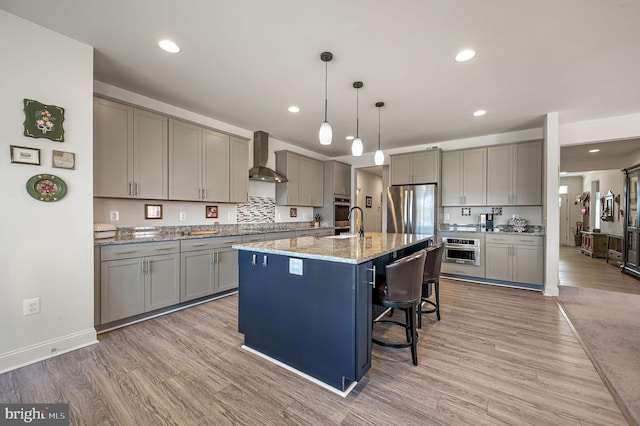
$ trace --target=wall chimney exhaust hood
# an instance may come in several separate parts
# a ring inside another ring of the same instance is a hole
[[[275,183],[288,182],[287,178],[279,174],[266,166],[268,161],[268,144],[269,134],[263,131],[256,131],[254,134],[253,146],[254,160],[254,166],[249,171],[249,179],[258,181]]]

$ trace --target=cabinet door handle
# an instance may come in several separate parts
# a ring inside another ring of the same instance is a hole
[[[205,243],[201,243],[203,244],[196,244],[192,245],[193,248],[198,247],[202,247],[208,245]]]
[[[139,190],[138,192],[139,186],[137,182],[135,184],[135,196],[138,196],[139,192]]]
[[[216,251],[215,254],[215,263],[219,263],[219,251]]]
[[[207,194],[207,189],[205,188],[203,188],[203,200],[206,200]]]
[[[367,283],[373,286],[371,287],[375,287],[376,268],[376,267],[374,264],[372,268],[367,268],[367,271],[372,271],[372,280]]]
[[[263,257],[263,261],[262,265],[263,267],[267,267],[267,255],[264,255]]]
[[[137,251],[133,250],[135,251],[127,251],[113,253],[116,255],[120,255],[136,253]]]
[[[161,251],[170,250],[174,247],[159,247],[161,248],[156,248],[156,251]]]
[[[253,254],[252,257],[251,265],[254,265],[254,267],[257,263],[257,255],[255,254]]]
[[[147,274],[151,275],[151,265],[152,265],[150,260],[147,260]]]
[[[132,193],[132,183],[130,182],[128,182],[128,195],[130,195],[131,197]]]

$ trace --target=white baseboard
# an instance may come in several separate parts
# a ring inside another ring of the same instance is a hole
[[[8,352],[0,355],[0,374],[31,364],[44,360],[78,349],[94,344],[98,342],[95,328],[85,330],[75,333]]]

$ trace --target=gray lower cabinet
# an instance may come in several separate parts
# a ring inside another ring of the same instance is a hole
[[[486,256],[486,278],[507,281],[539,285],[543,285],[544,259],[543,238],[539,236],[498,235],[488,234],[486,238],[485,252]]]
[[[242,242],[240,237],[226,237],[224,238],[206,238],[181,241],[181,256],[180,302],[184,302],[217,293],[233,289],[238,287],[238,271],[237,250],[231,248],[231,245]]]
[[[179,303],[180,299],[179,289],[180,279],[179,273],[180,267],[179,242],[175,241],[166,242],[131,244],[108,246],[103,247],[101,251],[100,278],[100,291],[101,323],[106,323]]]

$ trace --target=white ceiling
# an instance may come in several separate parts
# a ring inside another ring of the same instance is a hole
[[[559,111],[562,123],[640,112],[640,2],[636,0],[437,0],[348,0],[303,1],[297,0],[241,0],[129,1],[63,0],[51,3],[34,0],[0,0],[0,8],[95,47],[95,79],[247,129],[268,131],[275,138],[333,157],[350,154],[350,143],[344,138],[356,132],[356,91],[351,84],[358,79],[365,83],[360,92],[360,133],[367,153],[377,149],[378,113],[375,102],[382,101],[382,146],[386,149],[540,127],[546,112]],[[328,110],[334,133],[332,146],[320,146],[317,135],[323,117],[325,66],[318,56],[326,49],[334,54],[334,60],[328,64],[329,98]],[[164,53],[155,46],[161,38],[171,38],[184,49],[177,56]],[[461,48],[474,48],[477,52],[475,59],[462,64],[452,59]],[[489,110],[485,117],[475,118],[470,115],[477,109]],[[297,115],[286,111],[293,103],[302,109]],[[25,52],[34,61],[38,54]]]

